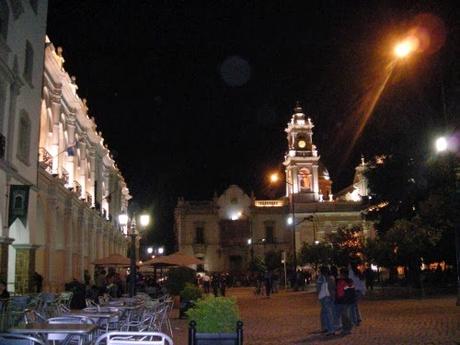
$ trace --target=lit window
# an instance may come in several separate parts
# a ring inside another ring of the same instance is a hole
[[[24,111],[22,111],[20,116],[19,123],[18,136],[17,157],[24,163],[28,165],[29,163],[30,139],[31,125],[30,120],[28,114]]]
[[[33,62],[34,54],[32,45],[28,40],[26,43],[25,57],[24,70],[24,76],[27,81],[31,84],[32,84],[33,66]]]

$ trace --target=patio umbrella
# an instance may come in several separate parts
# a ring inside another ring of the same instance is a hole
[[[203,260],[201,260],[193,256],[185,254],[180,252],[176,252],[168,256],[158,256],[154,258],[143,263],[143,265],[162,266],[186,266],[204,264]]]
[[[110,256],[98,259],[93,262],[94,265],[109,266],[129,266],[130,264],[130,258],[127,257],[119,254],[112,254]]]

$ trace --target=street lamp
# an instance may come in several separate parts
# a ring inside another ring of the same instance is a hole
[[[131,238],[130,259],[130,271],[129,292],[129,296],[132,297],[136,294],[135,286],[136,288],[136,239],[138,235],[136,224],[136,219],[135,214],[130,221],[128,214],[120,214],[118,218],[120,226],[128,228],[127,233]],[[144,227],[148,225],[150,221],[150,216],[146,214],[142,214],[139,218],[140,227]]]
[[[456,264],[457,268],[457,298],[456,305],[460,307],[460,218],[457,214],[455,221],[455,230],[454,228],[455,236]],[[457,205],[460,204],[460,165],[455,161],[453,161],[454,157],[451,162],[451,166],[453,166],[455,175],[455,200]],[[449,139],[445,137],[439,137],[435,142],[436,151],[440,154],[446,153],[452,149],[449,146]]]
[[[292,232],[293,259],[293,273],[295,274],[297,267],[296,243],[296,229],[295,204],[293,195],[294,191],[294,189],[293,184],[289,182],[286,180],[285,182],[289,185],[291,190],[289,194],[289,199],[291,216],[289,217],[287,221],[289,226],[291,226]],[[270,182],[273,183],[277,183],[280,179],[278,174],[273,172],[270,176]]]
[[[414,37],[409,37],[398,43],[394,46],[394,51],[393,49],[394,54],[398,59],[402,59],[406,58],[413,53],[417,49],[419,44],[417,39]]]

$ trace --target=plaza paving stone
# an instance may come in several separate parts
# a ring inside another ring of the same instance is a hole
[[[453,296],[424,299],[372,300],[363,300],[360,305],[363,321],[361,325],[353,329],[351,334],[344,337],[340,336],[328,337],[318,333],[319,329],[319,304],[314,293],[302,292],[281,292],[269,298],[255,296],[249,288],[228,289],[228,295],[233,296],[237,299],[244,325],[244,345],[274,344],[281,345],[323,344],[327,345],[344,344],[408,345],[413,344],[422,345],[453,345],[460,344],[460,307],[455,306],[455,300]],[[187,345],[187,320],[173,319],[175,345]]]

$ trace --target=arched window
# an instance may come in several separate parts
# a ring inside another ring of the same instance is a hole
[[[0,1],[0,35],[6,42],[8,32],[9,14],[9,8],[6,1]]]
[[[312,188],[312,182],[311,178],[312,176],[310,170],[306,168],[302,168],[299,172],[299,176],[300,188],[303,190],[311,190]]]
[[[32,82],[33,69],[33,65],[34,53],[32,45],[29,41],[26,41],[25,55],[24,70],[24,76],[27,81],[31,84]]]
[[[23,109],[20,115],[19,121],[18,136],[17,157],[24,163],[28,165],[29,163],[30,150],[30,146],[31,124],[29,116]]]

